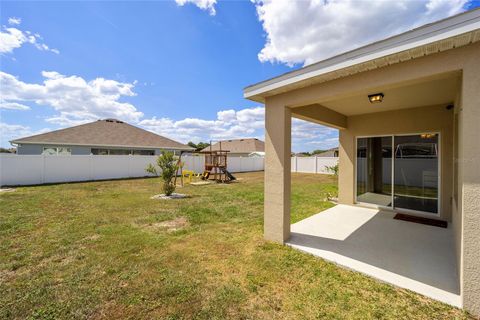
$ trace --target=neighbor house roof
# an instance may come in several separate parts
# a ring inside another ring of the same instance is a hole
[[[480,9],[475,9],[412,30],[359,48],[304,67],[271,79],[244,88],[244,97],[259,102],[265,102],[265,97],[303,87],[336,79],[412,59],[459,47],[480,41]]]
[[[212,151],[220,150],[220,144],[222,150],[227,150],[233,153],[243,153],[260,152],[264,152],[265,148],[265,143],[259,139],[253,138],[246,138],[244,139],[235,139],[219,141],[211,146],[205,148],[201,151],[207,151],[214,150]]]
[[[111,147],[129,147],[152,148],[164,148],[173,149],[192,150],[193,148],[170,139],[115,119],[105,119],[89,123],[36,135],[18,139],[12,140],[11,143],[22,144],[38,144],[61,145],[96,146]]]
[[[324,151],[320,153],[316,154],[316,156],[321,157],[338,157],[339,148],[337,147],[336,147]]]

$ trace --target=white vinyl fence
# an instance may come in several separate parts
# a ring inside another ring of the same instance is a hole
[[[120,155],[116,156],[88,155],[64,156],[0,154],[0,186],[29,185],[53,183],[100,180],[109,179],[128,178],[150,176],[145,170],[148,164],[156,162],[157,156],[137,156]],[[319,173],[331,173],[325,167],[335,165],[339,158],[305,157],[292,157],[292,172]],[[264,157],[228,157],[228,170],[233,173],[241,172],[264,171]],[[184,169],[200,173],[204,171],[204,156],[183,156],[181,160],[185,163]]]
[[[292,157],[291,164],[291,171],[294,172],[308,173],[327,174],[332,174],[333,172],[327,168],[334,166],[338,163],[338,157]]]
[[[0,186],[17,185],[30,185],[50,183],[85,181],[109,179],[128,178],[150,176],[145,170],[148,164],[155,164],[157,156],[136,156],[120,155],[116,156],[88,155],[61,156],[28,155],[0,154]],[[228,170],[232,172],[264,171],[264,158],[244,157],[228,157]],[[184,168],[199,173],[204,171],[204,156],[183,156]]]

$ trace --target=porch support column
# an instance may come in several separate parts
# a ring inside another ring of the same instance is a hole
[[[463,259],[461,266],[461,283],[464,308],[476,316],[480,316],[480,172],[479,168],[480,160],[480,133],[479,129],[480,119],[480,65],[478,62],[478,56],[472,56],[467,62],[463,71],[462,92],[462,96],[461,123],[459,127],[460,147],[460,161],[459,183],[462,183],[463,189],[462,209],[463,213],[462,230],[462,241],[463,245],[462,252]]]
[[[265,239],[283,244],[290,236],[290,212],[291,174],[291,110],[283,105],[267,99],[265,106],[265,162],[264,207],[264,235]]]
[[[339,156],[338,191],[338,201],[340,204],[353,205],[355,200],[355,176],[356,172],[355,163],[355,156],[356,152],[355,147],[355,138],[351,132],[347,129],[339,130]]]

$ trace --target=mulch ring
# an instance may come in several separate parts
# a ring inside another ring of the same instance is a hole
[[[179,199],[188,198],[189,196],[185,194],[176,193],[172,193],[172,194],[168,196],[164,194],[160,194],[152,196],[151,199],[158,200],[164,200]]]

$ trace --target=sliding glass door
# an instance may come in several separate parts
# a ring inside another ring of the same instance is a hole
[[[438,213],[439,199],[439,134],[424,134],[357,138],[357,166],[356,193],[358,202],[372,204],[384,207],[391,207],[419,212]]]

